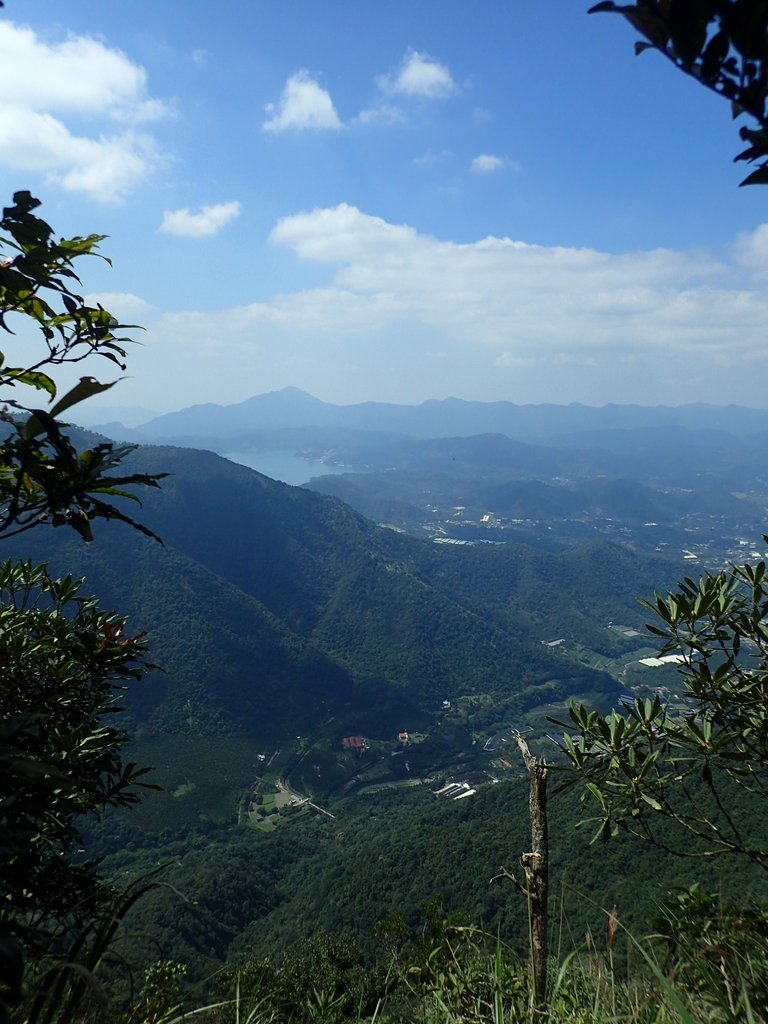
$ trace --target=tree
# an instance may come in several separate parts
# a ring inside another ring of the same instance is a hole
[[[27,1019],[68,1019],[81,996],[90,971],[114,931],[116,915],[107,905],[115,894],[100,879],[97,865],[78,862],[79,818],[136,800],[135,786],[143,772],[123,760],[124,733],[112,724],[127,682],[140,677],[146,665],[143,635],[125,636],[121,618],[102,612],[94,600],[80,596],[80,583],[69,577],[59,580],[29,563],[0,565],[0,1020],[7,1020],[26,992]],[[89,542],[94,518],[117,519],[154,538],[155,534],[129,517],[111,499],[138,501],[134,486],[157,486],[161,475],[120,473],[120,462],[134,447],[101,443],[78,450],[60,417],[80,402],[113,386],[88,376],[60,397],[52,374],[59,367],[99,357],[125,369],[125,327],[99,305],[91,306],[74,290],[80,282],[73,265],[81,257],[97,253],[101,235],[55,240],[51,227],[34,213],[40,203],[27,192],[17,192],[0,219],[0,327],[10,335],[21,329],[13,344],[23,354],[10,363],[0,353],[0,386],[5,404],[0,415],[0,539],[43,525],[69,526]],[[41,408],[33,396],[48,398],[48,408]]]
[[[115,497],[139,501],[130,486],[157,486],[160,477],[143,474],[110,475],[136,446],[118,446],[102,442],[79,452],[65,432],[61,416],[80,402],[114,386],[115,381],[105,384],[88,375],[60,398],[50,372],[57,367],[100,356],[124,371],[127,339],[120,334],[126,328],[101,306],[89,306],[72,288],[80,283],[74,268],[75,259],[96,254],[103,236],[93,235],[55,241],[51,227],[33,212],[41,203],[27,192],[16,192],[12,206],[4,208],[0,228],[0,327],[10,335],[18,322],[35,325],[42,345],[19,365],[8,365],[0,352],[0,395],[6,404],[0,415],[7,431],[0,445],[0,536],[13,536],[43,523],[72,526],[85,540],[92,540],[91,521],[97,518],[121,520],[149,535],[155,535],[106,499]],[[30,407],[31,392],[49,398],[50,408]],[[15,398],[21,390],[27,397]]]
[[[757,167],[740,184],[768,184],[768,6],[760,0],[642,0],[635,4],[619,4],[608,0],[591,7],[590,13],[616,13],[622,15],[643,38],[635,44],[635,54],[654,49],[685,73],[730,102],[734,118],[744,115],[753,119],[755,127],[741,126],[740,137],[748,146],[735,157],[735,161],[758,162]]]
[[[2,663],[2,703],[0,765],[0,876],[3,898],[0,907],[0,933],[5,936],[9,968],[17,967],[7,982],[6,996],[20,996],[21,955],[35,968],[27,979],[28,1003],[36,989],[42,1004],[54,990],[63,1003],[69,951],[76,942],[82,951],[101,926],[102,913],[114,893],[99,877],[98,865],[78,859],[81,816],[100,813],[107,807],[133,804],[137,799],[136,784],[147,771],[123,760],[122,748],[127,737],[114,722],[114,714],[122,710],[120,698],[130,681],[140,679],[145,666],[145,635],[125,636],[123,620],[100,609],[95,599],[80,596],[81,580],[52,578],[44,567],[7,562],[0,566],[0,659]]]
[[[531,826],[531,851],[522,854],[521,861],[525,879],[524,886],[507,868],[502,868],[501,874],[511,880],[520,893],[527,898],[529,910],[529,972],[531,995],[531,1006],[543,1018],[548,1014],[547,989],[549,951],[548,930],[549,868],[549,837],[547,804],[548,768],[546,760],[532,755],[525,739],[518,732],[516,741],[529,775],[530,784],[529,799],[529,815]]]
[[[694,579],[684,578],[675,592],[643,604],[657,616],[648,629],[663,642],[662,653],[678,656],[684,710],[673,712],[659,696],[626,702],[606,716],[572,705],[561,745],[572,773],[570,784],[579,779],[584,784],[583,799],[596,808],[597,838],[607,839],[623,830],[682,856],[710,858],[721,854],[737,854],[768,871],[768,835],[754,811],[756,802],[764,810],[768,796],[768,580],[765,561]]]

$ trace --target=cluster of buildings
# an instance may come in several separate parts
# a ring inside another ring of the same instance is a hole
[[[469,783],[465,781],[460,783],[451,782],[446,784],[437,791],[433,791],[436,796],[444,796],[449,799],[456,800],[463,799],[472,796],[477,792],[477,788],[471,788]]]

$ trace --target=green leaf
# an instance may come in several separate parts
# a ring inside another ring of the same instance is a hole
[[[5,383],[12,385],[18,383],[27,385],[45,391],[53,397],[56,395],[56,387],[54,381],[46,374],[40,371],[26,370],[22,368],[6,368],[2,370],[2,377],[9,379]]]
[[[599,841],[608,842],[615,833],[612,829],[610,819],[606,818],[600,825],[590,841],[590,845],[592,845]]]
[[[605,810],[605,801],[602,793],[594,783],[588,782],[586,784],[587,790],[592,794],[599,803],[602,809]]]
[[[63,396],[47,414],[53,419],[76,404],[113,387],[116,381],[105,384],[102,384],[92,377],[83,377],[78,384]],[[37,415],[32,415],[26,424],[25,435],[29,439],[38,436],[45,429]]]
[[[661,812],[663,809],[661,804],[659,801],[645,793],[641,793],[640,795],[643,801],[651,807],[654,811]]]

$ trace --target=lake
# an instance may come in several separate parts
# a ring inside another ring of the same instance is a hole
[[[253,469],[278,481],[297,486],[307,483],[311,478],[327,475],[334,475],[356,471],[351,467],[339,467],[323,461],[306,459],[292,451],[235,451],[222,453],[224,458]]]

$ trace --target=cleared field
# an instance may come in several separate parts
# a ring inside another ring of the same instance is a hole
[[[264,762],[258,759],[259,754],[270,753],[258,737],[206,737],[204,765],[200,754],[201,738],[193,735],[171,736],[145,738],[132,742],[127,753],[128,758],[140,765],[153,766],[146,780],[162,787],[162,792],[147,791],[138,806],[130,811],[132,821],[146,831],[157,832],[178,827],[204,819],[217,821],[236,820],[238,804],[244,792],[264,771]]]

